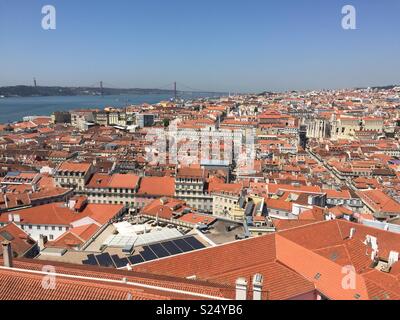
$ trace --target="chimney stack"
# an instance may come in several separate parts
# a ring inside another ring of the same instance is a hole
[[[4,267],[12,268],[13,266],[13,253],[12,249],[11,242],[7,241],[3,241],[5,242],[2,242],[3,252],[3,259]]]
[[[47,242],[47,237],[42,235],[41,234],[38,242],[39,250],[42,251],[45,249],[45,245]]]
[[[247,286],[248,284],[246,279],[244,278],[238,278],[236,282],[236,300],[240,301],[243,300],[247,300]]]
[[[394,266],[393,265],[399,261],[399,253],[395,251],[390,251],[389,257],[389,261],[388,262],[390,267]]]
[[[253,278],[253,300],[262,300],[263,282],[263,276],[260,274],[256,274]]]
[[[351,228],[350,233],[350,234],[349,238],[352,239],[353,238],[356,231],[356,229],[355,228]]]

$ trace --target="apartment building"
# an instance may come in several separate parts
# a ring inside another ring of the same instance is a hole
[[[212,196],[208,192],[206,186],[206,171],[202,169],[198,168],[185,167],[178,169],[177,174],[175,180],[175,197],[183,200],[191,207],[197,210],[207,212],[212,212]]]
[[[135,195],[138,190],[140,181],[140,177],[133,174],[115,174],[111,175],[98,173],[93,175],[89,182],[85,185],[85,193],[87,196],[90,203],[105,204],[121,204],[132,209],[135,205]]]
[[[384,128],[384,122],[382,118],[368,117],[362,118],[347,116],[339,116],[333,115],[331,119],[331,137],[333,140],[342,139],[355,139],[358,132],[362,131],[382,133]]]
[[[400,214],[400,203],[396,201],[391,197],[380,190],[368,190],[357,192],[361,199],[364,205],[364,212],[372,215],[376,220],[385,221],[388,219],[399,216]]]
[[[71,125],[81,131],[85,131],[90,127],[89,123],[93,123],[95,119],[93,110],[76,110],[71,112]]]
[[[362,208],[363,204],[360,198],[353,192],[349,190],[325,190],[327,189],[323,190],[327,195],[326,204],[329,206],[341,206],[343,205],[354,209],[361,208]]]
[[[117,126],[124,127],[128,125],[128,120],[127,122],[128,117],[125,111],[124,111],[117,109],[113,109],[107,108],[104,110],[95,112],[94,115],[94,122],[98,125],[107,127],[108,126]]]
[[[240,184],[218,184],[216,185],[210,185],[209,190],[213,199],[213,215],[230,219],[235,220],[243,221],[243,209],[240,204],[242,204],[240,200],[244,197],[243,186]]]
[[[56,182],[59,187],[68,188],[73,188],[76,193],[84,193],[85,186],[91,177],[95,170],[95,169],[91,163],[63,162],[58,168],[55,177]]]

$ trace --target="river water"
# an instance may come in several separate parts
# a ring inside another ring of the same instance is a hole
[[[54,97],[0,98],[0,123],[8,123],[22,120],[25,116],[51,115],[54,111],[64,111],[77,109],[96,108],[101,109],[108,106],[119,108],[129,105],[136,105],[144,103],[152,104],[172,99],[172,94],[152,94],[146,95],[134,94],[136,95],[98,96],[60,96]],[[179,95],[185,99],[191,99],[203,97],[213,97],[212,93],[198,93],[188,94]],[[214,93],[214,98],[218,95]]]

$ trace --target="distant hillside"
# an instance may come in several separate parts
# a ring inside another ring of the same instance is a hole
[[[376,86],[370,87],[371,89],[376,90],[391,90],[397,87],[399,87],[399,85],[388,85],[386,86]],[[358,89],[368,89],[366,88],[355,88]]]
[[[93,95],[101,95],[101,88],[79,87],[52,87],[40,86],[36,87],[30,86],[11,86],[9,87],[0,87],[0,96],[11,97],[23,97],[46,96],[70,96]],[[121,89],[103,88],[103,94],[106,95],[138,94],[169,94],[174,92],[172,90],[144,89]]]

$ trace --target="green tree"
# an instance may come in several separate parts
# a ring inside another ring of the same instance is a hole
[[[163,124],[166,129],[167,126],[168,128],[170,124],[170,120],[168,119],[164,119],[163,122]]]

